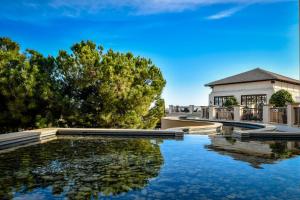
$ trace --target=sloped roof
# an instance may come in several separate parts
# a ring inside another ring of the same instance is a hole
[[[209,86],[211,87],[217,85],[223,85],[239,83],[255,82],[260,81],[275,80],[293,84],[300,85],[300,81],[295,79],[290,78],[285,76],[261,69],[262,68],[255,68],[255,69],[245,72],[232,76],[209,83],[204,86]]]

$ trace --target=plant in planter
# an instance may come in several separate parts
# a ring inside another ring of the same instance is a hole
[[[283,90],[283,89],[278,91],[272,95],[269,101],[269,103],[275,105],[275,107],[283,107],[287,104],[285,103],[293,103],[294,101],[292,96],[287,90]]]
[[[234,97],[228,97],[224,104],[224,107],[231,107],[237,105],[238,105],[237,99]]]

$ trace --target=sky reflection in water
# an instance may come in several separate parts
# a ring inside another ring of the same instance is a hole
[[[300,189],[300,141],[254,141],[242,142],[223,135],[212,136],[186,135],[183,141],[155,139],[88,138],[67,138],[55,140],[41,145],[37,145],[19,149],[10,153],[0,154],[0,199],[10,198],[23,199],[61,199],[65,197],[72,199],[96,198],[107,199],[299,199]]]

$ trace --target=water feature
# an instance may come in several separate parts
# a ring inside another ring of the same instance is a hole
[[[0,199],[62,199],[66,197],[72,199],[205,199],[300,199],[300,141],[240,141],[229,137],[232,128],[228,127],[221,133],[217,135],[185,135],[184,140],[179,140],[152,138],[119,138],[97,137],[62,137],[44,144],[39,144],[18,149],[14,151],[0,154]]]

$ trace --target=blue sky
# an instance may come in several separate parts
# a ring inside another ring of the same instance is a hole
[[[75,42],[89,39],[103,45],[106,49],[110,48],[121,51],[130,51],[137,55],[151,58],[156,65],[162,69],[167,85],[163,94],[167,104],[194,105],[207,105],[210,88],[203,87],[205,83],[258,67],[295,78],[299,78],[299,37],[298,0],[292,0],[97,0],[48,0],[44,1],[30,0],[2,0],[0,10],[0,36],[7,36],[20,43],[22,47],[35,49],[46,55],[56,55],[59,49],[68,49]]]

